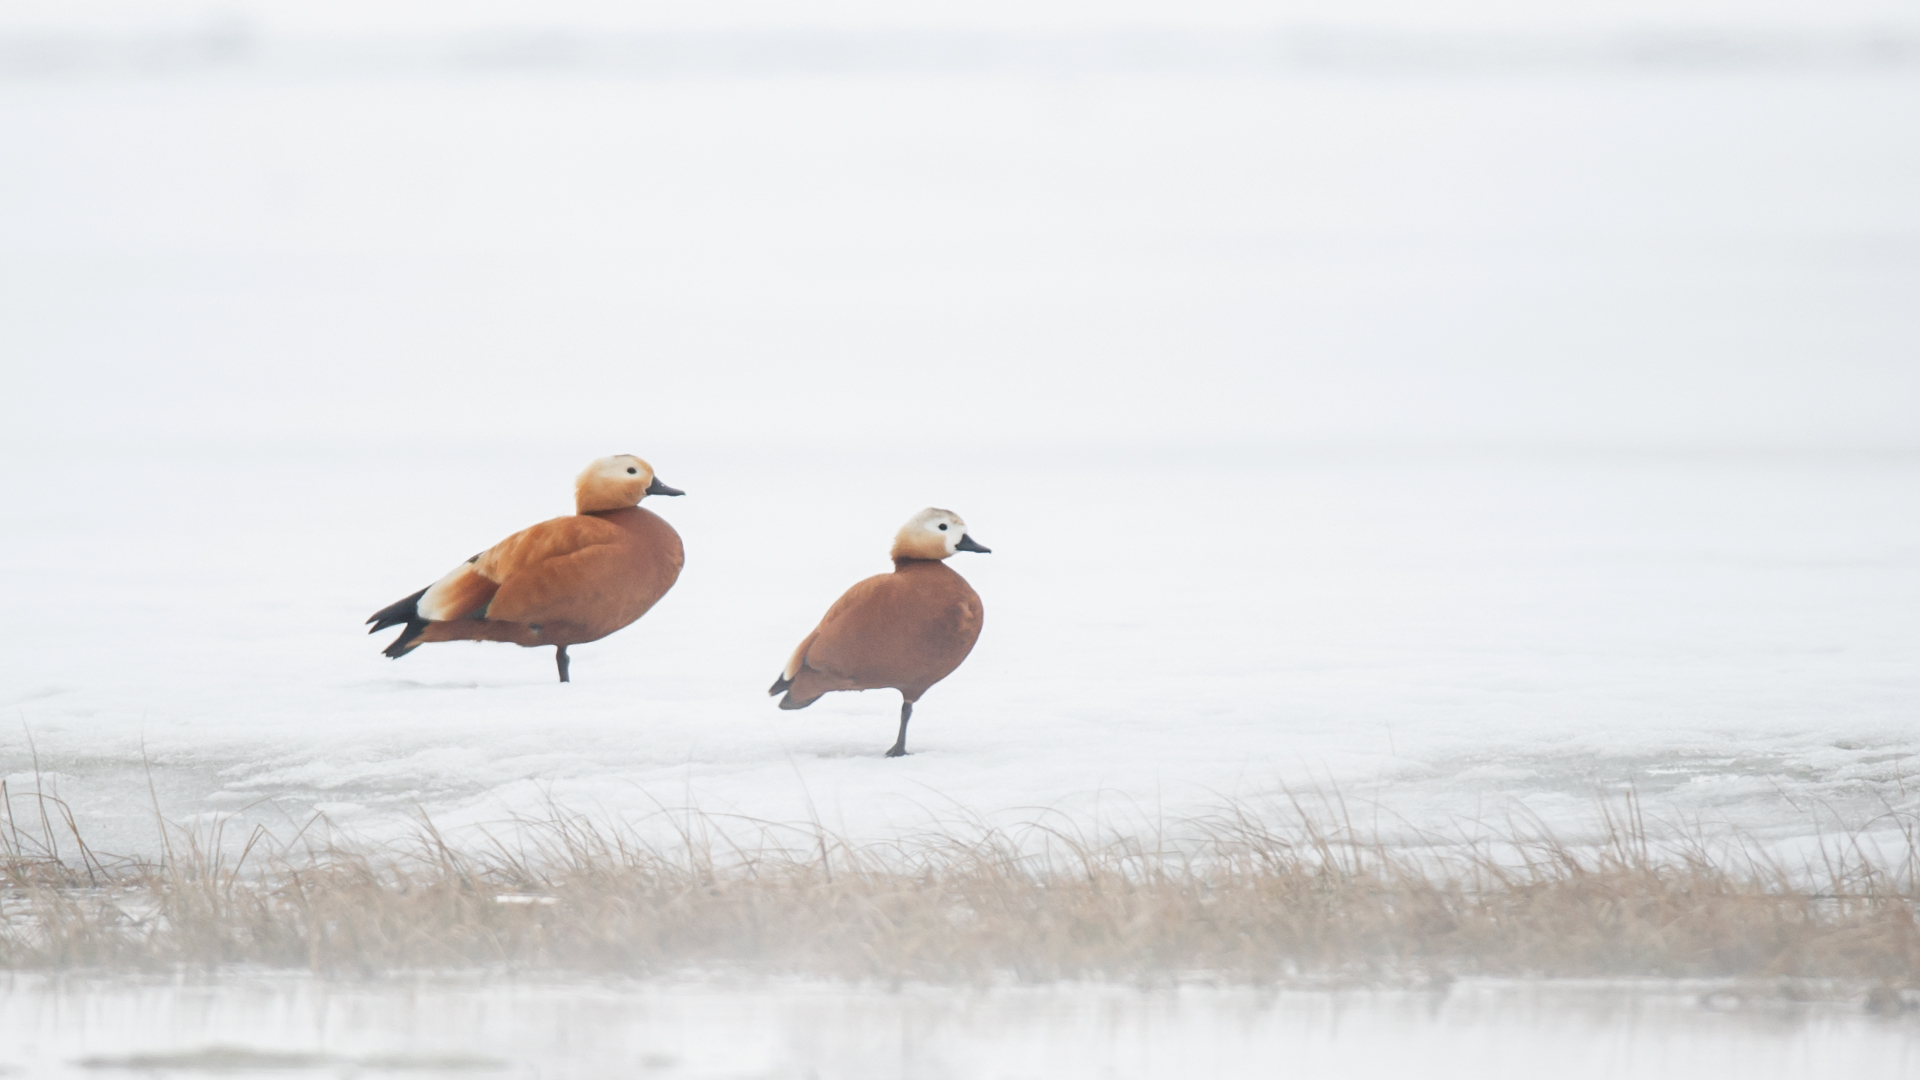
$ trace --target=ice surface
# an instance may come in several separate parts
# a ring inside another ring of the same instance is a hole
[[[1045,807],[1134,827],[1289,787],[1333,789],[1425,828],[1500,818],[1520,804],[1567,830],[1591,821],[1597,796],[1636,787],[1657,817],[1738,825],[1769,837],[1865,823],[1889,807],[1912,809],[1920,586],[1920,461],[1900,456],[1534,456],[1278,452],[888,460],[821,452],[793,475],[749,453],[667,446],[649,452],[661,475],[690,493],[662,506],[690,552],[681,584],[641,624],[575,652],[573,684],[555,682],[550,650],[448,643],[389,662],[358,623],[510,528],[565,509],[571,458],[547,448],[442,457],[321,453],[16,457],[6,474],[8,504],[37,509],[11,536],[9,595],[35,617],[6,624],[9,723],[0,734],[14,789],[29,783],[29,732],[50,786],[74,803],[103,850],[151,849],[150,778],[169,817],[232,813],[285,833],[319,807],[339,826],[385,832],[419,811],[451,825],[542,813],[546,802],[632,821],[671,805],[878,835],[967,811],[1018,819]],[[973,657],[918,708],[907,760],[886,761],[897,695],[832,695],[804,713],[779,712],[764,694],[792,646],[847,583],[880,570],[895,521],[922,502],[958,507],[994,554],[956,561],[986,601],[987,628]],[[111,502],[76,495],[97,478],[116,486]]]
[[[1011,71],[643,69],[283,61],[267,41],[258,53],[151,67],[10,68],[0,85],[0,325],[5,327],[0,626],[0,774],[57,789],[103,850],[152,851],[150,787],[169,818],[231,815],[287,833],[314,812],[378,836],[423,812],[452,827],[560,806],[627,819],[673,804],[878,835],[959,813],[1154,822],[1281,787],[1338,789],[1382,821],[1436,829],[1524,810],[1577,830],[1602,792],[1638,788],[1656,815],[1731,824],[1783,841],[1908,807],[1920,686],[1920,318],[1920,77],[1897,48],[1875,63],[1180,70],[1039,63]],[[577,652],[577,684],[555,686],[546,654],[442,645],[390,663],[359,621],[511,531],[567,508],[567,481],[589,457],[640,452],[690,495],[661,507],[687,539],[686,577],[642,624]],[[761,691],[838,591],[876,570],[898,521],[929,503],[962,511],[996,553],[958,563],[986,599],[979,652],[920,707],[908,760],[880,761],[896,703],[878,692],[779,714]]]

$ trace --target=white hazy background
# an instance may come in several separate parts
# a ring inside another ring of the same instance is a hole
[[[1920,3],[1013,4],[9,3],[0,9],[0,317],[9,379],[0,421],[11,440],[573,440],[590,447],[693,438],[779,443],[1379,442],[1781,447],[1915,446],[1920,191]]]
[[[311,813],[376,833],[424,810],[455,826],[558,803],[630,818],[678,802],[870,833],[941,810],[1177,813],[1290,785],[1330,785],[1426,829],[1524,809],[1576,830],[1602,794],[1637,788],[1659,813],[1803,839],[1818,819],[1858,828],[1905,807],[1920,749],[1920,3],[1687,3],[1233,4],[0,3],[0,596],[0,761],[14,786],[57,785],[107,851],[154,846],[147,768],[169,816],[296,825]],[[547,652],[441,645],[389,663],[359,620],[511,531],[566,509],[569,479],[592,456],[637,451],[691,495],[659,507],[688,541],[683,582],[643,623],[578,653],[574,686],[554,686]],[[877,570],[897,522],[928,503],[954,507],[997,552],[959,564],[986,597],[987,631],[973,659],[921,705],[908,760],[884,763],[893,696],[845,695],[784,715],[761,695],[792,646],[844,586]]]
[[[1842,836],[1904,854],[1920,757],[1920,0],[1597,0],[636,3],[0,0],[0,781],[65,799],[97,852],[157,854],[155,813],[238,846],[254,827],[406,836],[424,814],[460,841],[556,806],[670,838],[659,809],[695,804],[727,828],[810,819],[857,838],[984,821],[1152,832],[1223,801],[1337,794],[1357,825],[1405,840],[1547,827],[1579,843],[1602,802],[1635,791],[1653,829],[1735,830],[1791,859]],[[311,1054],[331,1069],[452,1053],[494,1058],[513,1075],[1052,1076],[1272,1075],[1273,1061],[1321,1062],[1342,1075],[1801,1077],[1913,1074],[1912,1027],[1839,1008],[1714,1012],[1712,986],[1555,991],[1466,979],[1446,995],[1076,987],[1028,990],[570,983],[499,977],[355,983],[234,972],[212,978],[0,980],[0,1072],[85,1076],[89,1058],[177,1052],[211,1072],[229,1046]],[[574,652],[575,684],[555,684],[549,650],[444,645],[390,663],[360,620],[512,531],[568,509],[570,479],[591,457],[637,451],[689,495],[658,506],[687,541],[682,581],[640,624]],[[797,640],[848,583],[879,570],[897,523],[928,503],[956,508],[994,554],[957,559],[988,611],[980,647],[918,706],[908,758],[887,762],[895,695],[841,695],[783,714],[762,693]]]

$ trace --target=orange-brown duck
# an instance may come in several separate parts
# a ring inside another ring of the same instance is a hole
[[[951,511],[929,508],[915,515],[898,531],[891,551],[895,570],[858,582],[833,604],[816,629],[802,641],[769,694],[783,694],[780,709],[801,709],[831,691],[894,688],[903,694],[898,738],[886,756],[904,756],[907,727],[915,702],[934,684],[953,672],[969,654],[981,631],[984,610],[976,592],[943,561],[959,551],[989,552],[967,534],[965,522]]]
[[[424,643],[459,640],[512,642],[526,647],[555,646],[559,681],[569,682],[568,646],[600,639],[638,620],[674,585],[684,562],[680,536],[663,519],[638,505],[647,495],[677,496],[684,493],[660,482],[647,462],[629,454],[596,459],[576,478],[576,514],[552,519],[522,530],[461,564],[434,584],[371,615],[372,632],[403,623],[406,628],[383,652],[396,660]]]

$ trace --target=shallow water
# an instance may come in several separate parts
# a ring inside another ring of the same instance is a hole
[[[37,1077],[160,1075],[178,1078],[276,1076],[791,1078],[1072,1078],[1309,1076],[1376,1077],[1762,1078],[1920,1075],[1920,1021],[1869,1015],[1856,1003],[1790,1005],[1714,984],[1529,984],[1461,979],[1443,991],[1264,991],[1193,986],[1149,991],[1109,986],[977,989],[854,989],[814,983],[648,982],[544,982],[508,978],[425,978],[363,983],[262,975],[133,980],[13,975],[0,982],[0,1066]]]

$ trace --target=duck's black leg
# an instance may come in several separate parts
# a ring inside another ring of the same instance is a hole
[[[912,713],[913,702],[909,701],[903,701],[901,712],[899,732],[896,742],[885,754],[889,757],[906,756],[905,742],[908,724]]]
[[[566,645],[557,646],[556,659],[559,681],[563,683],[569,682],[569,666],[570,662]]]

